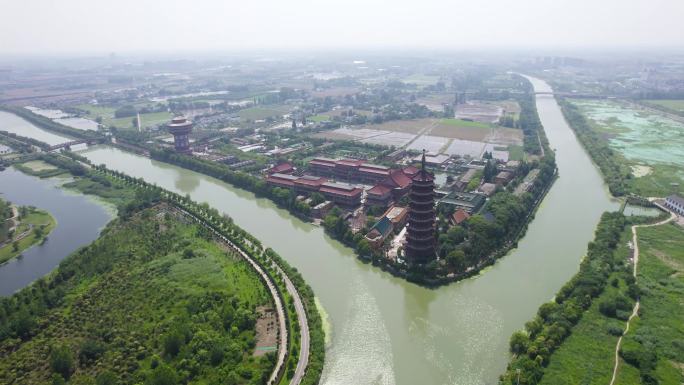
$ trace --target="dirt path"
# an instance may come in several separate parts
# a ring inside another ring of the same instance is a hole
[[[638,271],[639,251],[637,229],[641,227],[650,227],[659,226],[668,223],[677,218],[677,214],[671,213],[668,219],[653,224],[639,225],[633,225],[631,228],[632,233],[633,255],[633,276],[636,280]],[[625,329],[622,335],[618,339],[615,350],[615,358],[613,374],[609,385],[614,385],[617,376],[619,365],[619,351],[623,337],[629,332],[630,324],[632,319],[637,316],[641,301],[637,300],[631,314],[626,323]]]

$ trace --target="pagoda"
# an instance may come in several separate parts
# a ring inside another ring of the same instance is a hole
[[[423,150],[421,169],[412,177],[411,186],[409,196],[410,201],[409,205],[407,239],[405,250],[406,259],[409,264],[424,264],[436,259],[435,220],[436,216],[434,200],[435,196],[434,191],[434,175],[425,169],[425,150]]]

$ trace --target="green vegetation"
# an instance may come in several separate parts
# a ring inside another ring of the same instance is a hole
[[[525,331],[515,332],[510,341],[510,348],[514,356],[506,372],[501,379],[503,384],[517,384],[518,376],[520,384],[558,383],[563,384],[592,383],[583,381],[588,377],[572,377],[576,375],[594,377],[592,366],[594,362],[586,357],[603,354],[607,344],[601,342],[621,332],[615,324],[606,320],[597,320],[598,315],[591,311],[602,310],[611,317],[624,318],[630,301],[624,293],[629,293],[633,299],[639,292],[633,280],[629,281],[629,267],[624,254],[615,253],[626,225],[626,219],[620,212],[616,213],[604,213],[597,228],[594,241],[589,243],[587,255],[580,265],[580,271],[560,289],[554,300],[541,306],[536,317],[525,325]],[[593,341],[590,335],[583,335],[582,331],[593,326],[601,327],[598,341]],[[550,379],[557,382],[544,382],[546,373],[561,374]],[[564,362],[556,361],[556,357],[574,357]],[[587,356],[576,357],[575,353],[586,352]],[[584,320],[587,310],[593,315]],[[570,341],[571,345],[566,348],[564,341]],[[612,288],[606,289],[610,279]],[[576,326],[581,320],[585,321],[580,326]],[[599,360],[597,371],[601,368]],[[613,274],[621,274],[620,278]]]
[[[56,167],[41,160],[35,160],[22,163],[18,163],[14,164],[14,167],[19,170],[26,174],[36,176],[42,178],[46,178],[56,176],[68,172],[67,170],[57,167]]]
[[[444,118],[446,119],[441,119],[440,123],[460,127],[468,127],[488,129],[492,127],[492,125],[480,122],[466,120],[451,118]]]
[[[588,121],[577,107],[566,100],[558,100],[566,120],[575,132],[578,138],[590,155],[601,171],[609,187],[611,193],[616,196],[621,196],[626,194],[629,189],[626,181],[632,178],[631,170],[621,156],[611,149],[606,141],[597,133],[592,128]]]
[[[118,220],[108,226],[101,238],[63,261],[55,273],[3,301],[0,316],[0,381],[4,383],[39,383],[48,381],[55,374],[74,383],[94,380],[112,373],[123,383],[169,384],[184,383],[264,383],[273,365],[273,355],[257,358],[250,356],[255,342],[255,307],[269,303],[267,292],[251,268],[241,259],[228,255],[199,227],[185,224],[163,208],[143,210],[126,220]]]
[[[48,212],[29,206],[22,206],[18,208],[18,217],[16,218],[18,225],[11,234],[6,231],[12,220],[5,220],[5,242],[2,241],[2,235],[0,232],[0,264],[19,256],[24,251],[36,243],[43,242],[56,225],[56,221]],[[8,209],[8,204],[6,202],[4,208],[6,216]]]
[[[509,152],[509,159],[512,160],[520,161],[524,160],[525,157],[524,152],[524,148],[521,146],[513,145],[509,145],[507,149]]]
[[[592,304],[582,316],[581,320],[573,327],[570,335],[550,357],[549,364],[545,369],[541,384],[608,384],[612,376],[615,348],[618,338],[624,331],[625,321],[631,313],[638,290],[630,267],[627,263],[630,253],[626,243],[631,240],[631,227],[625,227],[614,253],[615,267],[606,280],[607,284],[601,294],[593,300]]]
[[[88,104],[75,106],[78,110],[86,112],[89,118],[97,121],[107,127],[115,127],[121,129],[137,129],[137,125],[134,125],[134,121],[137,117],[137,113],[140,112],[141,126],[144,128],[154,127],[166,123],[172,118],[172,114],[166,110],[160,111],[155,107],[155,112],[145,108],[140,109],[135,106],[129,105],[123,106],[119,108],[92,105]]]
[[[684,229],[674,224],[638,229],[640,253],[638,276],[641,306],[639,316],[632,321],[632,326],[625,338],[620,353],[620,374],[617,383],[626,385],[637,384],[649,384],[678,385],[684,382],[684,324],[680,316],[684,313],[684,249]]]
[[[7,201],[0,198],[0,243],[5,242],[9,237],[8,231],[12,224],[10,219],[12,216],[12,211],[10,202]]]
[[[684,116],[684,99],[652,99],[643,101],[643,103],[649,106],[671,113]]]

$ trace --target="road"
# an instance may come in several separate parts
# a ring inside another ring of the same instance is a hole
[[[632,233],[633,255],[633,276],[636,280],[638,271],[639,251],[638,243],[637,228],[644,227],[652,227],[662,225],[668,223],[677,218],[675,213],[670,212],[670,217],[662,221],[653,224],[637,225],[633,225],[631,228]],[[632,312],[626,323],[625,329],[622,335],[618,339],[615,350],[615,358],[613,374],[609,385],[614,385],[616,380],[619,366],[619,351],[623,338],[629,331],[631,321],[638,313],[640,305],[638,298]],[[655,203],[668,212],[670,211]]]

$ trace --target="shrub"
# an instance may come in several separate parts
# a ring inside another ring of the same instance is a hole
[[[60,374],[63,378],[68,379],[73,369],[73,360],[70,349],[66,346],[60,346],[52,349],[50,356],[50,366],[53,372]]]

